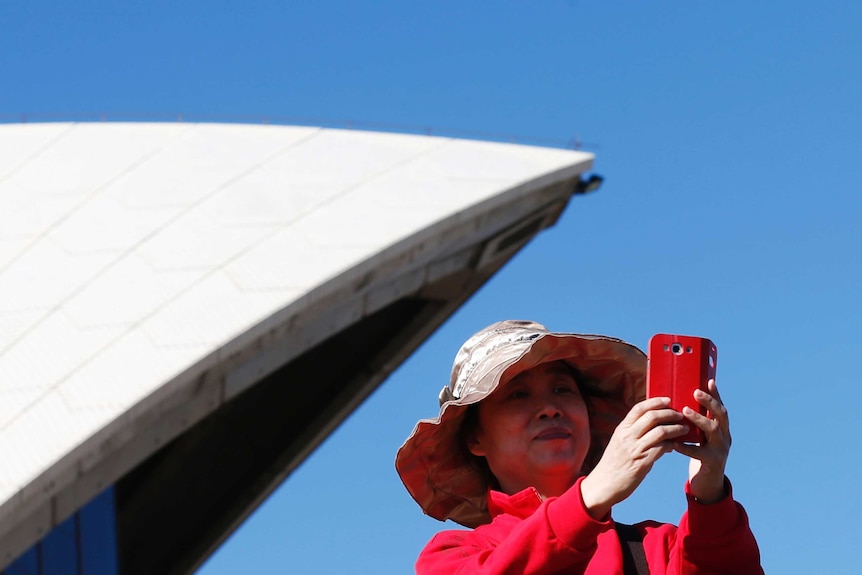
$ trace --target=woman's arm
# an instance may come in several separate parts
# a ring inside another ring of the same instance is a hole
[[[421,553],[416,565],[417,575],[436,575],[471,574],[494,575],[510,574],[541,575],[564,571],[574,574],[583,573],[596,550],[598,536],[612,527],[611,521],[597,521],[589,515],[580,497],[580,480],[560,497],[547,499],[533,512],[524,518],[511,514],[503,514],[496,517],[492,523],[470,531],[444,531],[433,538]],[[516,496],[539,498],[538,494],[533,491],[526,491]]]
[[[709,418],[687,409],[683,415],[705,433],[705,442],[700,445],[677,444],[674,449],[691,458],[686,493],[689,502],[688,510],[681,520],[674,552],[680,575],[704,573],[735,575],[762,575],[759,550],[743,507],[733,500],[730,484],[724,474],[731,443],[728,412],[720,397],[714,380],[709,380],[707,392],[697,390],[694,398],[709,411]]]
[[[717,502],[706,504],[699,502],[693,495],[690,483],[685,487],[689,503],[688,509],[681,519],[675,544],[671,551],[669,575],[696,575],[700,574],[721,575],[763,575],[757,543],[750,529],[747,515],[742,506],[733,499],[729,481],[724,480],[725,497]]]

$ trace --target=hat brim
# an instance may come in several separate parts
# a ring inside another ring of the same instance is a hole
[[[467,527],[474,527],[489,522],[486,499],[489,484],[488,479],[462,445],[460,428],[469,405],[477,403],[492,393],[499,386],[522,372],[547,362],[564,361],[573,367],[579,375],[578,383],[590,414],[591,445],[582,472],[586,473],[598,462],[614,430],[633,405],[645,397],[646,355],[638,348],[619,339],[596,335],[548,332],[531,341],[520,354],[490,365],[483,371],[481,391],[473,391],[444,403],[437,418],[419,421],[411,434],[398,451],[396,458],[396,468],[407,490],[428,515],[442,521],[450,519]]]

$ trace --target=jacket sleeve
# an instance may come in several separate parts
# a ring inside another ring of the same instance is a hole
[[[697,502],[690,492],[690,486],[686,483],[686,495],[688,499],[688,509],[681,519],[675,543],[671,549],[668,573],[672,575],[763,575],[758,546],[750,529],[747,515],[742,506],[733,499],[730,484],[726,479],[728,494],[722,501],[707,505]]]
[[[434,575],[471,574],[494,575],[511,574],[538,575],[556,573],[565,570],[573,574],[583,573],[596,550],[598,535],[614,526],[611,521],[596,521],[587,512],[580,495],[580,480],[560,497],[546,499],[532,515],[523,519],[507,515],[497,517],[493,523],[470,531],[443,531],[433,538],[421,553],[416,564],[417,575]]]

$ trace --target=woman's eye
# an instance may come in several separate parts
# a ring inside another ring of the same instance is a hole
[[[509,396],[512,399],[517,399],[524,398],[528,396],[527,392],[523,390],[517,390],[512,392]]]
[[[559,386],[555,388],[555,393],[561,394],[562,393],[572,393],[573,389],[569,386]]]

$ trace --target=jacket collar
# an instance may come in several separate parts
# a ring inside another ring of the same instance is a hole
[[[529,487],[519,492],[510,495],[491,489],[488,492],[487,498],[488,504],[488,510],[492,518],[502,514],[509,514],[524,519],[533,514],[539,507],[543,501],[542,497],[535,488]]]

